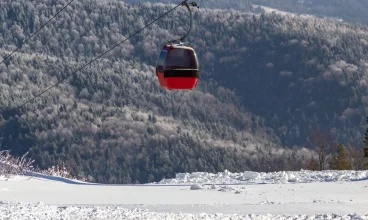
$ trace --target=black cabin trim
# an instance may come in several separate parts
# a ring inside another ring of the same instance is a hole
[[[199,78],[199,70],[185,69],[173,69],[171,70],[165,70],[164,73],[164,78],[173,77],[184,77]]]

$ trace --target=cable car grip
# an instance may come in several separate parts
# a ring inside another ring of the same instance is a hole
[[[170,43],[175,43],[175,42],[180,44],[181,43],[185,41],[187,36],[190,34],[193,26],[193,17],[192,12],[190,8],[190,6],[199,8],[198,4],[195,2],[188,3],[188,0],[186,0],[180,3],[181,6],[185,6],[188,10],[190,19],[190,27],[188,31],[183,37],[178,40],[170,41]]]

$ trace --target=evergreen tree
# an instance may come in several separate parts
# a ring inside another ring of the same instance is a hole
[[[365,133],[365,137],[364,140],[365,138],[364,142],[366,147],[368,147],[368,126]],[[367,125],[368,123],[368,116],[367,118]]]
[[[365,148],[363,148],[364,152],[364,157],[368,156],[365,154],[367,154],[366,151],[368,151],[367,148],[368,150],[368,126],[365,133],[364,144],[365,142]],[[364,166],[365,169],[368,169],[368,163],[365,163]],[[367,118],[367,125],[368,123],[368,116]]]
[[[332,159],[330,163],[330,169],[337,170],[349,170],[350,168],[349,156],[346,150],[345,149],[344,145],[340,144],[339,144],[337,148],[337,150],[336,154]]]

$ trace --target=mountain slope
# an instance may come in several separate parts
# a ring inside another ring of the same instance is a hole
[[[366,14],[368,7],[368,3],[363,0],[352,0],[348,1],[340,0],[303,0],[299,1],[289,0],[279,0],[275,1],[265,0],[252,0],[252,3],[259,5],[266,6],[293,13],[304,14],[310,14],[321,17],[327,17],[330,19],[339,20],[341,19],[346,22],[359,23],[364,24],[368,24],[368,17]]]
[[[231,0],[233,1],[221,0],[201,0],[199,1],[193,1],[197,3],[199,3],[198,4],[200,8],[219,9],[233,9],[246,12],[254,12],[255,10],[250,0],[245,0],[237,1]],[[124,2],[131,4],[143,4],[147,2],[155,3],[170,4],[178,4],[182,1],[170,0],[124,0]]]
[[[74,69],[77,64],[71,59],[54,59],[16,55],[14,60],[19,60],[3,68],[8,84],[2,84],[1,92],[4,102],[1,125],[2,149],[9,149],[20,155],[31,148],[31,155],[42,168],[64,161],[75,175],[84,176],[89,175],[99,182],[121,182],[157,180],[163,176],[170,176],[179,171],[190,171],[198,169],[219,171],[229,167],[237,170],[241,167],[245,169],[259,169],[267,164],[253,164],[248,158],[250,154],[263,151],[275,145],[259,124],[259,119],[241,111],[231,99],[236,99],[232,93],[223,88],[213,88],[214,94],[199,91],[185,92],[169,92],[160,88],[156,80],[152,67],[132,61],[128,62],[122,60],[118,62],[105,60],[97,62],[79,74],[71,78],[68,84],[63,84],[21,111],[7,108],[8,105],[15,106],[29,98],[31,93],[36,94],[43,88],[50,85]]]
[[[240,20],[236,13],[226,12],[223,16],[227,16],[226,23],[235,24],[231,27],[222,26],[205,29],[210,33],[222,30],[222,38],[227,39],[228,45],[224,48],[216,47],[216,42],[206,40],[206,45],[211,51],[205,49],[199,50],[213,59],[208,69],[212,73],[211,77],[230,89],[234,89],[247,109],[262,116],[266,120],[265,124],[273,129],[284,145],[305,145],[310,132],[314,129],[325,130],[341,142],[346,143],[360,144],[363,139],[362,134],[364,130],[367,104],[365,101],[367,93],[366,77],[367,69],[367,28],[353,25],[335,23],[313,17],[275,14],[269,14],[252,17],[248,16],[245,22],[236,22]]]
[[[234,170],[274,170],[286,168],[297,169],[302,166],[305,150],[296,151],[277,149],[279,142],[278,137],[267,134],[262,119],[244,110],[234,92],[222,87],[212,80],[201,81],[198,89],[193,91],[170,92],[160,88],[154,73],[154,68],[145,63],[152,63],[160,49],[157,46],[168,32],[161,27],[156,26],[109,54],[103,59],[94,63],[59,86],[51,90],[32,104],[20,109],[16,107],[72,72],[78,67],[115,44],[137,28],[156,13],[163,12],[168,7],[160,5],[151,5],[131,6],[114,0],[107,4],[95,2],[83,1],[72,5],[53,22],[9,60],[0,66],[1,76],[1,116],[0,120],[1,149],[10,149],[13,154],[20,155],[31,149],[31,156],[42,169],[58,163],[64,162],[74,175],[88,177],[93,181],[108,183],[146,182],[172,176],[177,172]],[[35,5],[21,1],[7,1],[0,17],[4,19],[1,27],[2,57],[9,53],[11,49],[43,23],[63,4],[60,0],[58,4],[42,1]],[[186,16],[185,11],[181,10],[174,15]],[[170,25],[170,20],[161,21],[160,25]],[[157,34],[148,34],[158,28],[162,31]],[[298,158],[292,162],[286,162],[291,157]],[[153,40],[158,44],[147,43]]]
[[[197,89],[193,91],[169,92],[159,87],[154,71],[155,61],[164,41],[178,37],[185,33],[188,24],[186,8],[180,8],[107,55],[40,99],[22,109],[13,108],[71,72],[81,65],[117,43],[171,7],[160,4],[143,3],[135,6],[116,1],[101,2],[84,0],[76,2],[72,5],[24,47],[18,55],[0,66],[1,80],[1,108],[0,134],[3,138],[0,149],[10,149],[18,155],[30,149],[39,166],[46,167],[65,160],[74,175],[91,176],[94,181],[114,183],[145,182],[160,179],[164,176],[173,176],[175,172],[238,170],[258,170],[263,171],[289,169],[298,169],[306,164],[310,156],[308,150],[301,148],[283,149],[278,146],[306,145],[310,131],[317,128],[325,129],[341,142],[359,143],[362,139],[366,90],[367,31],[366,27],[341,24],[306,16],[266,14],[260,16],[234,11],[202,9],[194,9],[195,26],[190,38],[197,52],[200,62],[201,78]],[[64,1],[30,3],[24,0],[12,1],[6,0],[1,8],[0,45],[2,54],[7,54],[22,40],[50,18],[54,12],[63,7]]]

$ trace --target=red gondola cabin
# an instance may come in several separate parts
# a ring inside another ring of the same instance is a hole
[[[156,74],[158,78],[160,85],[170,90],[190,90],[196,87],[199,76],[198,62],[196,54],[193,48],[186,46],[182,44],[169,44],[164,46],[162,50],[158,59],[156,70]]]

